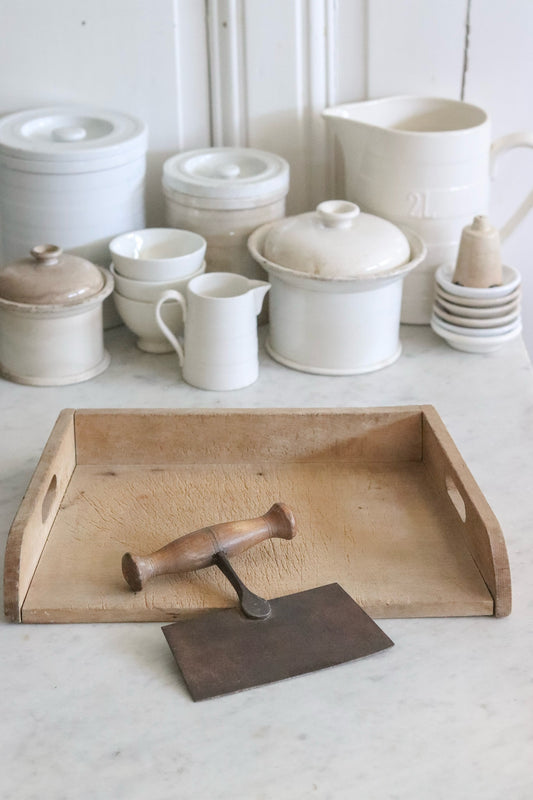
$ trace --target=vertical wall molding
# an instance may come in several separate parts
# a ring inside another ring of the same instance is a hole
[[[212,145],[217,146],[246,146],[248,138],[247,128],[248,116],[246,99],[247,91],[247,83],[245,63],[245,0],[207,0],[207,19],[209,63]]]
[[[305,174],[306,182],[305,193],[308,205],[313,206],[330,195],[332,188],[332,172],[330,166],[328,139],[326,127],[321,116],[323,109],[332,102],[334,63],[334,4],[333,0],[303,0],[299,5],[298,33],[300,58],[299,85],[298,89],[299,105],[300,134],[306,167]]]
[[[210,87],[211,135],[213,146],[248,146],[271,150],[287,158],[291,166],[292,174],[289,208],[295,212],[311,208],[333,192],[334,176],[332,145],[321,113],[324,108],[336,100],[337,66],[338,7],[347,5],[345,0],[248,0],[206,0]]]
[[[206,35],[205,12],[203,5],[190,3],[186,0],[173,0],[172,22],[175,33],[175,45],[173,51],[176,89],[175,106],[176,129],[172,133],[176,140],[175,150],[179,151],[195,146],[208,145],[210,138],[210,116],[209,93],[208,58]]]

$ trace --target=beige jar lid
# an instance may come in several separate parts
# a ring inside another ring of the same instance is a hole
[[[374,215],[361,212],[357,205],[343,200],[331,200],[319,204],[316,211],[285,218],[272,225],[265,239],[263,254],[270,261],[280,266],[311,275],[330,278],[379,276],[392,272],[410,261],[411,253],[409,241],[403,231],[389,221]]]
[[[77,304],[99,293],[104,285],[104,276],[98,267],[85,259],[64,252],[56,245],[46,244],[34,247],[31,251],[31,257],[13,262],[0,269],[0,298],[12,302],[30,305],[42,305],[69,306]]]

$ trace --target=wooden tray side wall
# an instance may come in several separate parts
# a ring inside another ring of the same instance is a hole
[[[423,415],[423,459],[434,481],[435,490],[447,497],[455,507],[463,523],[463,534],[469,551],[494,599],[494,615],[498,617],[510,614],[512,604],[510,571],[506,547],[502,531],[497,519],[461,456],[445,426],[433,407],[426,406]]]
[[[4,574],[4,612],[11,621],[21,621],[22,606],[63,497],[76,465],[74,430],[74,410],[64,410],[60,414],[44,449],[10,529],[6,548]]]
[[[203,410],[125,410],[77,411],[75,415],[77,462],[84,465],[160,465],[176,463],[238,463],[250,461],[357,461],[420,461],[422,457],[422,427],[420,406],[407,406],[382,410],[368,409],[259,409],[207,411]]]

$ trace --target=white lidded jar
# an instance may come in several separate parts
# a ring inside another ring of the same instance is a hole
[[[102,305],[113,289],[113,278],[110,272],[80,257],[64,253],[56,245],[38,245],[31,250],[31,258],[17,260],[0,269],[0,375],[17,383],[41,386],[55,386],[81,382],[98,375],[108,366],[110,358],[104,348]]]
[[[165,198],[167,224],[173,227],[186,229],[201,234],[207,240],[206,261],[207,270],[239,273],[251,279],[264,278],[264,273],[250,256],[246,242],[251,232],[262,225],[284,217],[286,196],[289,188],[289,166],[286,160],[275,154],[251,148],[216,147],[184,152],[168,159],[164,164],[162,181]]]
[[[374,215],[362,213],[356,205],[342,200],[322,202],[316,210],[262,226],[249,237],[249,248],[256,261],[267,271],[270,284],[270,328],[266,348],[274,359],[291,368],[316,374],[343,375],[369,372],[391,365],[400,355],[400,310],[404,277],[422,261],[426,251],[425,245],[417,235]]]

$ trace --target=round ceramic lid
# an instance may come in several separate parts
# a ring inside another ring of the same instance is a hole
[[[275,154],[251,148],[218,147],[185,152],[172,157],[163,164],[163,185],[181,193],[198,197],[242,200],[260,198],[275,195],[283,196],[287,193],[289,185],[289,164],[285,159]]]
[[[137,155],[143,155],[147,146],[147,129],[143,122],[131,116],[117,112],[82,106],[70,106],[66,105],[29,110],[5,116],[0,121],[0,155],[35,162],[51,162],[67,171],[75,171],[81,161],[95,170],[129,161]]]
[[[97,294],[103,287],[105,282],[101,271],[92,263],[82,258],[68,254],[64,254],[60,247],[48,244],[34,247],[31,252],[31,258],[18,260],[0,269],[0,298],[13,302],[31,305],[73,305]]]
[[[270,261],[280,266],[321,277],[363,277],[386,273],[409,262],[411,255],[410,244],[405,234],[395,225],[379,217],[361,212],[357,205],[343,200],[333,200],[320,203],[316,211],[286,218],[272,224],[264,242],[263,255]]]

